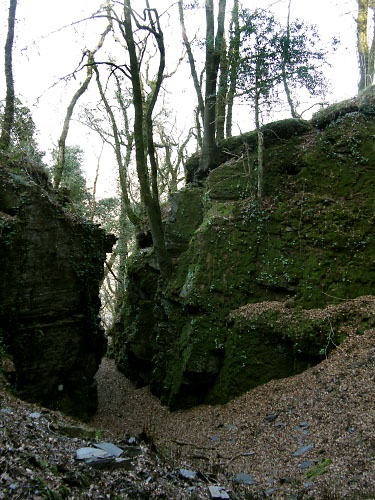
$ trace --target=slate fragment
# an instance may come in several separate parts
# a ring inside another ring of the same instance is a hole
[[[29,414],[28,417],[34,419],[39,419],[41,417],[41,413],[37,412],[33,412]]]
[[[302,463],[299,466],[300,469],[303,470],[308,468],[314,463],[311,461],[306,461]]]
[[[242,473],[240,473],[233,477],[232,481],[242,484],[251,485],[255,484],[255,483],[254,479],[249,475],[251,474]]]
[[[183,479],[194,480],[197,478],[197,473],[194,471],[189,470],[185,469],[179,469],[179,473],[180,475]]]
[[[120,457],[123,452],[123,450],[112,443],[106,442],[101,442],[103,443],[98,443],[94,444],[95,447],[100,449],[115,457]]]
[[[297,457],[302,455],[307,452],[313,448],[313,445],[311,444],[306,446],[305,446],[298,449],[293,455],[293,456]]]
[[[209,492],[211,496],[212,499],[228,499],[230,498],[224,487],[218,486],[209,486]]]
[[[105,451],[97,448],[88,447],[84,447],[79,449],[76,451],[76,456],[77,460],[85,460],[93,458],[106,458],[111,457],[111,455]]]
[[[267,421],[271,422],[276,420],[278,416],[278,414],[276,413],[270,413],[272,414],[268,414],[265,418]]]

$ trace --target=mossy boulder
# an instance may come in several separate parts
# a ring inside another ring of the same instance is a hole
[[[172,202],[172,216],[165,230],[172,236],[173,272],[167,284],[161,282],[146,292],[139,276],[134,283],[130,264],[129,286],[137,286],[139,296],[147,294],[149,321],[153,323],[146,340],[150,350],[148,375],[144,379],[170,408],[186,407],[201,403],[221,403],[272,378],[290,376],[321,360],[334,345],[340,343],[346,334],[344,324],[350,321],[354,329],[366,322],[367,311],[354,307],[339,320],[330,316],[330,324],[326,318],[327,306],[344,302],[372,294],[375,289],[375,159],[375,126],[369,99],[363,111],[361,107],[349,113],[333,114],[330,121],[323,126],[297,120],[278,122],[267,127],[264,157],[264,199],[256,200],[257,162],[253,132],[227,141],[223,147],[223,163],[210,173],[203,188],[187,187]],[[128,373],[137,372],[137,357],[129,363],[128,346],[131,339],[142,339],[145,333],[133,325],[140,304],[128,302],[130,315],[124,316],[115,336],[118,347],[117,362]],[[266,309],[264,313],[246,318],[234,312],[243,307],[252,308],[260,305]],[[338,335],[327,347],[331,326]],[[148,273],[148,259],[136,272]],[[317,311],[314,317],[309,316],[309,310]],[[324,320],[317,319],[320,311]],[[267,309],[267,304],[277,305]]]
[[[225,403],[231,398],[275,378],[284,378],[298,373],[328,357],[329,353],[349,334],[361,334],[375,323],[375,296],[364,296],[336,304],[331,304],[319,309],[304,309],[295,306],[294,301],[271,301],[245,305],[229,314],[226,342],[222,345],[224,354],[220,374],[206,397],[206,402]]]

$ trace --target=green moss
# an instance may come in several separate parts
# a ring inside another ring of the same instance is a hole
[[[203,402],[222,402],[271,379],[296,373],[317,362],[345,337],[344,323],[359,329],[358,314],[343,312],[326,319],[325,306],[372,293],[375,288],[375,151],[374,146],[375,124],[369,113],[371,102],[363,98],[361,103],[367,111],[354,110],[332,115],[335,121],[315,129],[305,122],[291,121],[274,123],[265,130],[265,198],[261,201],[255,200],[256,171],[255,132],[223,142],[223,157],[232,158],[208,174],[206,191],[202,188],[186,189],[174,197],[166,232],[174,262],[174,270],[166,287],[156,291],[156,276],[150,264],[151,255],[141,257],[135,273],[135,263],[130,266],[129,287],[135,286],[137,293],[128,295],[129,310],[119,352],[138,354],[138,358],[131,360],[131,355],[124,355],[124,364],[133,365],[133,372],[137,370],[137,360],[145,358],[141,346],[135,347],[136,342],[146,343],[152,353],[147,378],[164,402],[175,408]],[[233,316],[231,312],[244,305],[273,302],[291,304],[289,311],[269,310],[249,318]]]
[[[310,479],[314,479],[319,476],[324,474],[327,472],[327,468],[331,463],[332,465],[332,460],[328,458],[327,458],[323,460],[323,462],[317,465],[304,473],[305,476]]]
[[[190,239],[201,222],[203,214],[202,188],[193,188],[189,189],[184,189],[172,194],[169,201],[170,201],[168,217],[168,221],[165,225],[165,233],[168,250],[174,254],[178,254],[186,250]]]
[[[371,86],[363,92],[353,98],[345,100],[322,109],[313,115],[312,122],[316,127],[323,128],[340,118],[348,114],[361,112],[364,115],[373,116],[375,113],[375,87]]]
[[[266,329],[256,328],[252,325],[238,323],[230,328],[224,345],[225,355],[222,368],[213,388],[209,392],[206,399],[207,403],[224,403],[232,398],[245,392],[274,378],[286,377],[293,374],[293,347],[283,342],[280,333]]]

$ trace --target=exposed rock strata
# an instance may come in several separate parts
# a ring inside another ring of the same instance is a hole
[[[373,293],[375,286],[375,229],[374,218],[375,196],[375,125],[372,115],[375,109],[371,96],[341,111],[339,106],[308,123],[289,120],[268,126],[265,155],[265,197],[260,203],[255,196],[256,174],[256,150],[254,132],[224,141],[222,148],[225,161],[210,173],[204,186],[186,188],[174,196],[166,229],[166,238],[174,260],[174,271],[167,287],[157,288],[158,269],[152,248],[142,250],[129,264],[129,285],[124,313],[116,328],[114,350],[118,366],[139,383],[151,384],[152,390],[171,408],[191,406],[200,403],[222,403],[266,380],[292,375],[324,358],[325,353],[343,340],[347,316],[325,317],[325,306]],[[291,312],[293,329],[277,323],[281,305]],[[359,326],[373,320],[360,309],[351,311],[350,318]],[[305,312],[311,309],[320,310],[324,318],[320,323],[308,320]],[[252,304],[254,315],[236,317],[233,310]],[[267,314],[259,316],[256,308],[268,303],[275,305]],[[191,178],[196,157],[188,165]]]
[[[97,402],[94,378],[106,345],[98,314],[100,305],[98,294],[103,272],[103,264],[106,252],[110,252],[115,239],[94,225],[83,221],[64,211],[51,192],[22,175],[11,172],[2,167],[0,171],[0,273],[1,277],[0,294],[0,336],[7,352],[13,359],[15,372],[13,376],[16,390],[24,398],[83,417],[95,412]]]

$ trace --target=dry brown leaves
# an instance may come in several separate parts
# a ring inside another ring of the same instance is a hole
[[[375,498],[375,330],[368,330],[363,336],[355,336],[352,331],[346,341],[332,353],[329,359],[297,376],[282,380],[274,380],[222,406],[202,406],[184,411],[170,412],[161,406],[147,388],[137,389],[115,370],[112,360],[104,360],[98,376],[100,400],[99,412],[91,423],[98,427],[109,428],[118,435],[141,432],[145,422],[151,421],[157,444],[170,458],[190,468],[216,474],[217,482],[224,485],[236,473],[249,473],[255,481],[255,485],[246,487],[257,499],[267,492],[267,497],[280,499],[297,498],[332,499]],[[326,472],[311,480],[307,473],[328,459],[331,463],[326,468]],[[294,456],[295,451],[312,444],[311,449],[300,456]],[[374,305],[373,298],[361,298],[358,305]]]
[[[369,330],[362,336],[351,334],[331,355],[329,359],[297,376],[282,380],[274,380],[222,406],[202,406],[185,411],[170,412],[145,388],[137,389],[121,374],[115,370],[113,361],[104,359],[97,376],[99,387],[99,411],[89,424],[103,431],[102,439],[121,444],[121,440],[145,431],[158,447],[156,456],[146,445],[134,471],[97,471],[75,461],[75,450],[89,442],[78,438],[73,439],[54,433],[58,422],[74,423],[59,414],[20,401],[1,390],[1,408],[8,410],[0,413],[0,498],[44,498],[132,498],[209,499],[207,483],[224,485],[232,499],[249,498],[302,499],[340,499],[375,498],[375,330]],[[179,466],[201,472],[201,480],[190,483],[177,478]],[[253,486],[239,486],[229,480],[237,473],[249,473],[255,482]],[[328,464],[324,474],[311,478],[306,475],[325,460]],[[43,418],[35,420],[28,416],[34,411],[40,411]],[[299,456],[294,456],[295,452],[308,445],[313,446]]]

